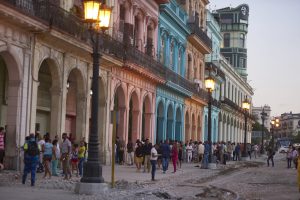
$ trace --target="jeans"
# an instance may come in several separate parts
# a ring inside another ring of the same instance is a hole
[[[150,155],[145,155],[144,160],[144,172],[146,172],[146,168],[148,173],[150,172]]]
[[[57,173],[58,159],[55,159],[51,161],[52,174],[53,176],[57,176],[58,174]]]
[[[164,157],[162,158],[162,162],[163,172],[166,172],[164,171],[168,170],[168,165],[169,161],[168,158]]]
[[[287,158],[287,168],[291,168],[292,158]]]
[[[203,163],[203,167],[201,167],[207,169],[208,167],[208,160],[209,154],[204,154]]]
[[[267,164],[269,167],[269,161],[270,159],[272,163],[272,167],[274,167],[274,164],[273,155],[269,156],[268,155]]]
[[[22,179],[22,183],[25,184],[28,172],[29,173],[31,173],[31,186],[34,186],[35,182],[36,168],[39,159],[38,156],[33,156],[25,155],[24,162],[25,165],[24,168]]]
[[[83,158],[79,158],[78,168],[79,170],[79,175],[82,176],[83,174],[83,164],[85,160],[84,156]]]
[[[155,176],[156,168],[157,160],[150,160],[150,161],[152,168],[151,172],[152,180],[156,179],[155,178]]]

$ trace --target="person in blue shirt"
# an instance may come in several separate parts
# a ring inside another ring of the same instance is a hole
[[[35,139],[34,134],[30,134],[29,138],[26,139],[28,139],[25,143],[23,147],[24,151],[24,169],[22,179],[22,184],[25,184],[26,182],[27,174],[30,173],[31,173],[31,186],[33,186],[35,185],[35,181],[36,167],[39,161],[39,156],[40,148],[38,144]]]
[[[168,166],[170,155],[170,149],[169,142],[167,139],[164,144],[163,143],[161,147],[162,153],[162,161],[163,173],[166,173],[167,169],[168,171]]]

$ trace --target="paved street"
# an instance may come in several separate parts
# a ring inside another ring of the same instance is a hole
[[[254,161],[248,162],[230,162],[225,166],[221,166],[216,170],[210,170],[200,169],[193,164],[187,164],[183,165],[183,169],[174,174],[169,172],[173,170],[171,165],[168,173],[164,174],[159,170],[157,176],[158,180],[154,182],[150,181],[150,174],[142,173],[137,173],[133,167],[123,166],[117,166],[116,171],[116,176],[117,180],[116,188],[106,193],[93,196],[80,195],[76,195],[72,192],[75,184],[79,179],[74,177],[72,181],[62,181],[62,177],[55,177],[50,180],[42,180],[40,173],[36,188],[31,188],[29,183],[24,186],[20,184],[20,180],[15,178],[14,173],[2,173],[0,177],[0,189],[1,199],[20,199],[24,200],[35,199],[41,199],[45,200],[56,199],[80,199],[84,200],[89,199],[241,199],[257,199],[288,200],[299,199],[299,194],[297,190],[296,175],[296,169],[286,169],[284,157],[283,155],[276,154],[275,167],[267,167],[264,162],[265,156]],[[110,181],[110,167],[104,166],[104,176],[106,181]]]

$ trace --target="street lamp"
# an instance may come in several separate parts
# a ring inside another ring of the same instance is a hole
[[[242,107],[244,111],[245,123],[245,127],[244,140],[244,144],[242,157],[245,158],[247,157],[246,144],[247,146],[247,118],[248,112],[250,109],[250,103],[248,99],[246,98],[248,97],[246,97],[242,104]]]
[[[261,149],[260,150],[262,155],[264,152],[264,122],[267,116],[267,114],[264,110],[264,107],[262,111],[260,114],[261,114],[262,124],[262,138],[261,145]]]
[[[279,119],[277,118],[275,118],[271,120],[272,135],[271,144],[272,150],[274,150],[274,129],[279,127],[280,123],[279,125]]]
[[[205,86],[208,91],[209,95],[208,108],[208,134],[209,150],[209,154],[208,161],[209,165],[212,165],[212,150],[211,131],[211,112],[212,96],[212,92],[215,88],[215,81],[210,75],[206,78],[205,79]]]
[[[102,167],[100,163],[99,157],[99,153],[98,128],[98,105],[99,87],[98,83],[99,73],[99,66],[101,55],[99,52],[99,47],[100,31],[104,31],[108,29],[111,12],[111,9],[107,7],[99,0],[83,0],[84,10],[84,18],[85,22],[89,25],[90,30],[93,44],[93,51],[92,55],[93,59],[93,66],[92,89],[92,100],[91,123],[91,128],[89,136],[88,151],[88,155],[87,162],[84,163],[83,170],[83,176],[80,181],[84,183],[103,183],[104,179],[102,176]]]

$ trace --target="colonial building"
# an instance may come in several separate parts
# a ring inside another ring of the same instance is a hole
[[[271,117],[271,109],[269,105],[265,105],[260,107],[255,107],[253,106],[252,110],[252,114],[257,122],[262,125],[262,116],[264,116],[264,127],[268,129],[270,132],[271,124],[270,126],[272,118]],[[266,114],[261,114],[264,113]]]
[[[239,74],[242,78],[247,79],[247,54],[246,41],[248,29],[249,6],[245,4],[241,4],[235,8],[228,7],[221,9],[216,10],[214,13],[215,17],[220,21],[221,31],[223,38],[223,42],[221,45],[221,53],[229,62]]]
[[[207,92],[201,87],[204,77],[204,65],[203,60],[204,54],[211,51],[209,44],[210,40],[204,41],[205,36],[200,36],[194,27],[205,25],[205,16],[203,11],[207,2],[201,0],[201,7],[197,7],[201,17],[199,21],[190,21],[198,26],[189,26],[188,22],[189,16],[184,7],[174,0],[155,0],[150,1],[128,0],[107,1],[108,6],[114,6],[111,21],[111,28],[100,36],[100,49],[102,56],[100,62],[99,85],[99,99],[97,108],[91,108],[92,46],[92,36],[86,25],[82,21],[82,8],[81,1],[52,0],[48,1],[33,1],[29,0],[15,1],[3,0],[0,5],[0,126],[6,126],[7,138],[5,164],[8,168],[19,169],[22,161],[20,157],[20,148],[24,143],[25,136],[38,130],[43,134],[49,132],[52,139],[56,135],[60,136],[63,132],[72,133],[77,143],[83,136],[88,140],[89,133],[91,109],[99,109],[98,117],[101,161],[105,163],[111,163],[112,139],[113,133],[126,143],[130,140],[149,138],[153,143],[167,138],[180,140],[191,139],[199,139],[203,137],[201,128],[202,124],[203,107],[207,102]],[[192,60],[186,69],[189,55]]]
[[[235,38],[236,31],[241,31],[229,27],[226,23],[247,23],[244,21],[235,22],[226,18],[231,18],[231,14],[226,15],[225,12],[234,11],[235,9],[230,8],[218,9],[220,10],[213,11],[212,15],[208,19],[212,22],[208,22],[214,25],[212,30],[221,30],[220,31],[222,35],[222,40],[216,31],[211,31],[211,36],[213,39],[213,56],[207,57],[207,60],[211,59],[211,64],[216,69],[215,73],[224,74],[222,82],[219,82],[219,91],[218,88],[218,84],[215,92],[218,93],[221,103],[221,112],[219,113],[218,140],[221,141],[242,142],[244,141],[245,123],[244,111],[242,109],[242,103],[245,98],[252,101],[253,90],[246,80],[246,68],[239,63],[235,62],[231,62],[226,53],[228,53],[227,49],[239,49],[241,48],[234,45],[238,42],[232,42],[228,44],[226,38],[227,38],[226,34],[229,33],[229,35],[234,34],[230,37]],[[249,114],[248,118],[247,129],[247,142],[251,142],[251,129],[253,121]],[[230,55],[233,57],[237,57],[236,52],[239,52],[234,50]],[[244,7],[248,10],[248,6],[242,5],[237,8]],[[248,11],[246,14],[248,20]],[[245,59],[246,54],[243,54]],[[249,112],[251,114],[251,108]]]
[[[286,113],[280,114],[282,115],[278,117],[279,119],[280,125],[279,127],[274,129],[274,134],[275,138],[291,138],[294,136],[298,135],[300,132],[300,115],[299,113],[295,113],[289,112],[291,113]]]

